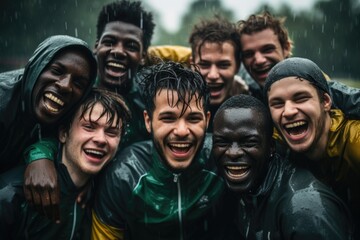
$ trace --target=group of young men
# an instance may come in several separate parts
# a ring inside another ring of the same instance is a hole
[[[268,13],[253,15],[236,25],[218,16],[195,25],[189,39],[190,49],[174,46],[158,47],[155,51],[159,58],[186,62],[161,61],[150,67],[147,55],[155,25],[151,14],[143,9],[140,2],[122,0],[104,6],[99,15],[97,26],[97,38],[94,50],[96,61],[86,43],[78,39],[65,36],[53,36],[41,43],[24,69],[0,74],[0,95],[7,101],[1,104],[0,195],[0,233],[8,239],[71,238],[114,239],[350,239],[359,237],[359,191],[356,185],[360,176],[360,134],[359,107],[360,91],[329,80],[317,65],[308,59],[291,57],[292,43],[284,26],[284,22]],[[254,81],[248,85],[236,77],[242,64]],[[24,151],[26,164],[19,164]],[[80,201],[85,204],[85,208],[78,206]]]

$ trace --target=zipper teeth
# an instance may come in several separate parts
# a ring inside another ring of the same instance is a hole
[[[175,180],[177,184],[178,198],[178,216],[179,220],[180,236],[180,240],[184,239],[183,238],[183,232],[182,215],[182,210],[181,191],[181,187],[179,177],[179,175],[175,175],[175,177],[174,182]]]
[[[74,208],[73,223],[72,230],[70,240],[73,239],[74,234],[76,225],[77,211],[76,212],[77,206],[76,200],[74,204]]]

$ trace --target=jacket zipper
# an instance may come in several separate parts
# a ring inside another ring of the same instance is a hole
[[[174,181],[177,185],[178,199],[178,217],[179,221],[180,235],[180,240],[183,240],[183,230],[182,213],[182,207],[181,194],[181,190],[180,179],[179,181],[180,174],[174,174]]]
[[[75,201],[74,205],[74,209],[73,213],[74,211],[73,218],[73,224],[71,233],[70,240],[73,239],[76,226],[77,210],[76,212],[77,208],[77,202]]]

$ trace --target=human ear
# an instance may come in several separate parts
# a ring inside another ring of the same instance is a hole
[[[328,93],[324,93],[323,96],[323,103],[325,111],[330,111],[332,105],[332,101],[330,95]]]
[[[58,135],[59,141],[64,144],[66,141],[67,135],[67,131],[65,130],[65,126],[64,128],[63,126],[59,128]]]
[[[144,117],[145,125],[148,132],[149,133],[151,133],[151,119],[149,115],[145,109],[143,113]]]
[[[97,53],[97,48],[99,43],[98,39],[95,43],[94,49],[93,50],[93,54],[96,55]]]

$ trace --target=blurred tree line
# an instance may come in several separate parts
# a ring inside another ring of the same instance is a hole
[[[357,66],[360,55],[360,8],[358,0],[318,0],[311,10],[299,12],[294,10],[286,4],[277,9],[273,9],[270,2],[259,7],[255,14],[267,10],[277,16],[283,16],[287,19],[285,24],[288,28],[295,47],[293,52],[295,56],[307,57],[318,63],[326,73],[335,78],[352,78],[360,81],[360,67]],[[0,5],[0,72],[24,66],[38,44],[47,37],[56,34],[65,34],[81,38],[88,42],[90,46],[94,46],[96,34],[96,22],[98,13],[103,5],[114,0],[60,0],[1,0]],[[156,25],[155,35],[153,39],[153,45],[168,44],[188,45],[188,37],[193,25],[203,19],[211,18],[215,14],[219,14],[232,21],[241,20],[234,18],[233,11],[237,11],[235,6],[231,9],[226,9],[219,0],[193,0],[187,12],[182,18],[181,25],[178,31],[174,33],[167,32],[161,25],[156,8],[149,6],[146,0],[142,0],[145,7],[154,13]]]

